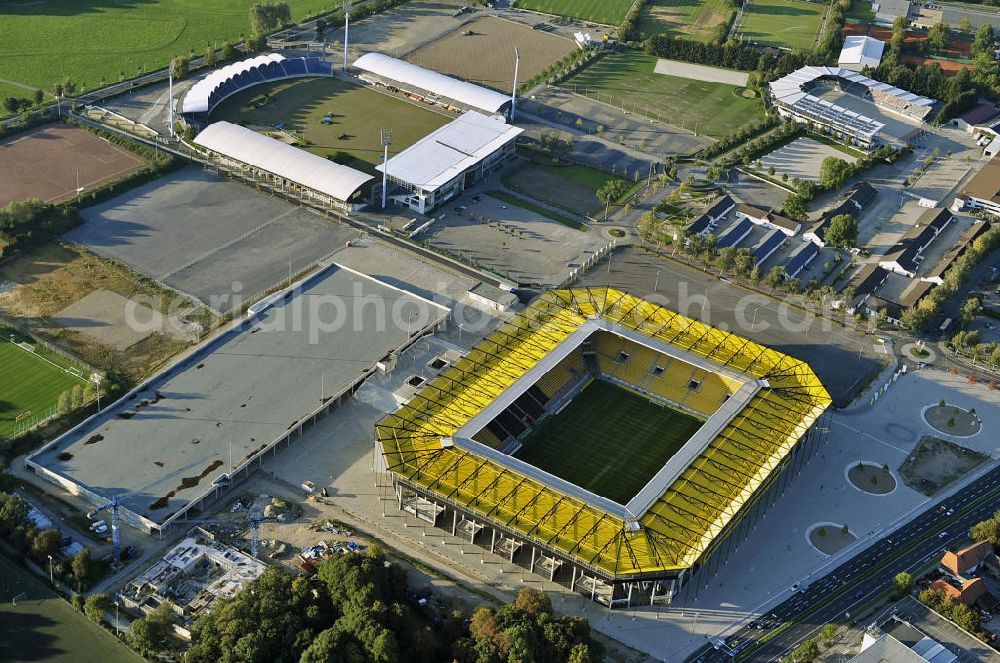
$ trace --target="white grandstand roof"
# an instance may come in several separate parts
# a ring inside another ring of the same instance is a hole
[[[822,77],[834,77],[894,96],[908,104],[922,106],[933,106],[935,100],[915,94],[888,84],[876,81],[857,72],[840,67],[820,66],[805,66],[769,84],[770,91],[775,98],[789,104],[793,104],[799,99],[810,95],[803,91],[803,87]]]
[[[804,90],[806,86],[822,77],[834,77],[896,98],[905,104],[914,106],[929,107],[935,104],[935,100],[915,94],[888,84],[876,81],[857,72],[840,67],[820,66],[805,66],[769,84],[770,92],[776,100],[809,116],[821,117],[825,121],[838,124],[855,133],[873,136],[886,126],[881,122],[810,94]]]
[[[192,86],[183,99],[182,112],[187,113],[208,112],[209,96],[216,88],[235,76],[263,65],[287,59],[280,54],[272,53],[251,58],[230,64],[212,72]]]
[[[886,42],[866,36],[847,36],[837,63],[841,65],[849,64],[872,67],[877,67],[881,60]]]
[[[511,100],[509,96],[483,87],[441,74],[383,54],[374,52],[363,55],[354,62],[355,67],[366,72],[429,92],[490,113],[496,113]]]
[[[326,159],[232,123],[222,121],[211,124],[196,137],[194,142],[198,145],[268,172],[342,201],[347,201],[358,188],[374,178],[370,175]]]
[[[432,191],[446,184],[521,134],[523,130],[497,119],[470,110],[428,135],[390,159],[387,164],[388,174],[393,178],[427,191]],[[379,164],[375,168],[382,172],[387,165]]]

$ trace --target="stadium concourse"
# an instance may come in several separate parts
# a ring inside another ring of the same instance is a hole
[[[376,461],[392,478],[398,507],[490,550],[608,606],[621,608],[639,601],[667,602],[695,571],[729,552],[722,543],[741,538],[781,491],[785,469],[816,447],[811,425],[825,413],[831,399],[809,366],[788,356],[611,288],[550,290],[484,340],[376,425]],[[577,422],[560,418],[580,399],[591,397],[595,391],[608,409],[568,435],[559,430]],[[644,426],[646,416],[636,398],[667,413],[660,426]],[[525,461],[544,462],[545,470]]]

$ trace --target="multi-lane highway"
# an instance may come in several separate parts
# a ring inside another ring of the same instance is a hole
[[[741,661],[777,661],[803,641],[813,636],[827,623],[849,621],[851,613],[863,607],[890,588],[897,572],[914,570],[941,554],[943,550],[964,537],[972,525],[993,515],[1000,507],[1000,466],[973,482],[957,494],[934,505],[809,585],[789,587],[790,597],[763,615],[722,639],[709,643],[690,657],[689,661],[708,662],[735,659]]]

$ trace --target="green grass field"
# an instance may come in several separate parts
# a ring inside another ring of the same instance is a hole
[[[503,181],[506,186],[531,198],[582,216],[592,215],[598,212],[603,213],[604,205],[596,196],[596,192],[607,182],[618,177],[590,167],[579,165],[550,165],[539,163],[529,163],[503,177]],[[643,180],[632,184],[617,203],[622,203],[630,197],[644,184]]]
[[[823,17],[828,5],[797,0],[751,0],[746,6],[739,30],[740,37],[745,41],[751,41],[761,44],[796,49],[807,52],[812,51],[822,24]]]
[[[566,16],[608,25],[618,26],[624,19],[633,4],[633,0],[517,0],[516,7],[555,15]]]
[[[747,99],[738,95],[735,86],[698,81],[653,73],[657,58],[635,51],[628,51],[607,56],[596,61],[569,79],[566,84],[575,84],[575,89],[595,97],[598,93],[604,102],[611,96],[612,106],[622,101],[639,109],[646,107],[675,124],[708,136],[719,137],[727,134],[741,126],[762,117],[762,105],[759,99]]]
[[[194,52],[200,56],[209,43],[219,46],[225,39],[235,42],[250,31],[249,10],[255,0],[143,0],[45,0],[41,2],[6,2],[0,10],[0,78],[21,82],[51,91],[53,84],[70,78],[85,89],[97,87],[102,79],[109,82],[165,67],[173,56]],[[338,0],[289,0],[294,21],[324,8],[341,6]]]
[[[643,397],[604,381],[596,380],[583,390],[562,412],[547,419],[527,437],[515,457],[599,495],[625,505],[644,486],[702,425],[701,421],[691,415],[661,406]]]
[[[10,435],[18,428],[15,421],[19,415],[30,411],[29,420],[38,417],[57,404],[60,394],[78,384],[85,384],[84,380],[65,371],[67,367],[79,368],[72,365],[62,357],[48,351],[40,345],[35,346],[36,353],[31,353],[10,342],[11,329],[0,328],[0,381],[0,439]],[[23,337],[15,335],[16,341],[25,341]]]
[[[643,5],[637,27],[637,31],[642,38],[648,38],[664,32],[692,40],[705,42],[710,39],[719,23],[731,24],[735,11],[723,0],[654,0]]]
[[[6,663],[19,663],[31,661],[44,661],[48,663],[77,663],[81,661],[116,663],[139,663],[143,661],[124,644],[92,622],[40,582],[5,557],[0,554],[0,659]],[[12,604],[12,598],[26,592],[27,597],[18,600],[16,606]]]
[[[394,137],[389,156],[401,151],[435,129],[449,122],[451,118],[379,92],[332,78],[323,77],[260,85],[226,99],[212,113],[212,120],[224,120],[244,125],[261,131],[282,123],[285,130],[304,131],[305,139],[312,144],[304,148],[325,158],[342,152],[336,161],[375,174],[374,166],[381,162],[382,152],[380,133],[381,128],[392,128]],[[249,102],[266,94],[271,96],[271,102],[256,108]],[[322,118],[330,114],[333,124],[322,124]]]

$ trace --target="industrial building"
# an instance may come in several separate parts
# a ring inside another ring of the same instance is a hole
[[[392,185],[387,203],[405,206],[419,213],[424,213],[455,197],[470,186],[483,179],[514,155],[516,138],[524,131],[499,119],[469,110],[453,121],[429,134],[376,168],[386,174]]]
[[[379,369],[379,363],[405,349],[446,322],[449,308],[333,263],[325,269],[253,305],[241,320],[75,427],[28,456],[25,462],[30,471],[97,506],[105,506],[114,495],[121,501],[120,517],[129,524],[152,534],[182,524],[193,509],[196,514],[258,470],[264,456],[286,447]]]

